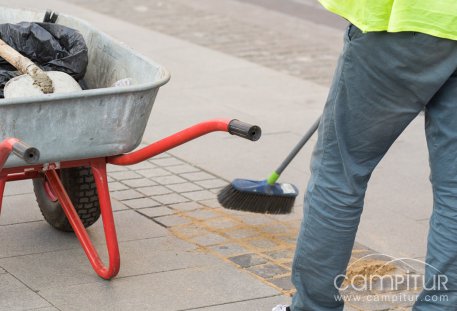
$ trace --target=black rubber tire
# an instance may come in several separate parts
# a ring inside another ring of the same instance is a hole
[[[88,227],[95,223],[100,216],[100,209],[96,185],[90,168],[86,167],[79,167],[75,168],[64,169],[60,170],[60,178],[84,226]],[[53,227],[61,231],[72,232],[73,230],[61,206],[58,201],[52,201],[45,189],[44,178],[38,178],[33,180],[34,190],[39,207],[46,221]]]

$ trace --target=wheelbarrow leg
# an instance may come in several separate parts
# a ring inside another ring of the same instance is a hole
[[[2,170],[11,152],[13,152],[13,145],[18,142],[18,139],[10,138],[4,140],[0,142],[0,170]],[[7,176],[1,176],[0,179],[0,213],[1,213],[3,198],[6,180],[7,180]]]
[[[56,170],[52,167],[44,173],[58,199],[64,211],[66,216],[82,246],[93,268],[98,275],[105,279],[110,279],[117,275],[120,265],[120,259],[117,238],[112,210],[110,201],[106,171],[106,167],[105,158],[91,160],[91,167],[96,183],[99,199],[102,218],[109,259],[109,266],[107,267],[103,264],[86,231],[68,195],[61,182]]]
[[[1,213],[3,200],[3,196],[6,182],[7,178],[6,176],[2,176],[1,178],[0,176],[0,215]]]
[[[29,151],[32,151],[36,157],[32,160],[38,160],[39,156],[39,152],[35,148],[31,148],[23,143],[19,139],[13,138],[7,138],[0,142],[0,171],[2,170],[9,156],[13,152],[15,152],[17,156],[24,159],[29,160],[29,155],[32,155]],[[0,214],[1,212],[5,184],[7,180],[7,175],[0,176]],[[27,162],[32,163],[33,161]]]

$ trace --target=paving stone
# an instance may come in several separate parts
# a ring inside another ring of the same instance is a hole
[[[139,198],[137,199],[126,200],[122,202],[131,208],[135,209],[151,207],[158,206],[162,205],[161,204],[149,198]]]
[[[183,217],[176,215],[169,215],[171,216],[166,216],[154,218],[156,219],[154,220],[162,224],[167,227],[171,227],[190,223],[190,220],[187,219]]]
[[[297,238],[294,236],[279,235],[274,237],[279,240],[280,240],[285,243],[291,246],[295,247]]]
[[[185,162],[173,157],[167,157],[169,158],[156,159],[152,159],[151,162],[153,163],[157,166],[164,167],[170,166],[181,165],[185,163]]]
[[[0,274],[0,310],[8,311],[13,310],[22,310],[49,307],[51,306],[47,301],[28,288],[11,275],[6,273],[4,274]]]
[[[194,210],[196,211],[192,211],[185,214],[187,216],[201,220],[204,220],[216,217],[220,216],[219,215],[209,210]]]
[[[278,245],[272,241],[271,240],[263,239],[254,239],[256,240],[251,240],[247,241],[248,244],[258,249],[265,250],[270,250],[278,247]]]
[[[154,158],[155,159],[160,159],[172,157],[172,155],[169,155],[171,154],[164,152],[166,153],[162,153],[154,156],[152,159],[148,160],[148,161],[152,162]]]
[[[204,206],[196,202],[183,202],[185,203],[171,204],[170,207],[176,210],[183,211],[189,211],[203,208]]]
[[[148,239],[128,242],[121,245],[121,254],[123,261],[122,271],[120,271],[120,276],[129,276],[142,274],[146,273],[161,272],[179,269],[191,269],[195,267],[199,267],[211,265],[216,265],[220,263],[218,259],[198,251],[196,246],[190,243],[181,240],[173,236],[167,236],[154,239]]]
[[[192,238],[193,241],[198,244],[204,246],[214,245],[217,244],[224,243],[228,240],[227,239],[217,234],[213,233],[210,233],[203,236],[199,236]]]
[[[208,200],[201,200],[198,202],[208,207],[215,208],[222,208],[222,207],[218,201],[216,200],[218,199],[212,199]]]
[[[238,223],[231,219],[227,218],[218,218],[216,219],[212,219],[207,221],[206,224],[212,228],[215,229],[225,229],[232,228],[238,225]]]
[[[163,204],[169,205],[170,204],[180,203],[189,201],[188,199],[176,193],[170,193],[172,194],[168,194],[155,196],[153,198],[159,202]]]
[[[292,269],[293,262],[291,261],[287,262],[281,263],[281,265],[285,266],[291,269]]]
[[[277,265],[271,264],[267,264],[263,265],[260,265],[247,268],[249,269],[247,270],[263,278],[267,279],[272,278],[276,276],[283,275],[290,272],[288,270],[284,268]]]
[[[161,168],[152,168],[154,169],[138,170],[136,172],[147,178],[152,178],[153,180],[155,176],[156,177],[170,175],[170,172],[167,171]]]
[[[360,259],[368,255],[370,255],[374,253],[372,250],[362,249],[353,249],[352,254],[352,258],[355,259]]]
[[[224,190],[223,186],[222,188],[218,188],[210,189],[211,192],[217,195],[218,194],[222,191],[223,188]]]
[[[144,215],[148,217],[153,217],[151,218],[162,216],[171,215],[175,212],[174,211],[167,207],[163,206],[157,206],[157,207],[138,209],[137,211]]]
[[[180,174],[182,177],[187,179],[191,181],[199,181],[209,179],[213,179],[216,177],[208,173],[204,172],[200,171],[202,172],[186,173]]]
[[[290,222],[295,224],[291,227],[295,227],[297,228],[300,226],[301,222],[301,217],[297,217],[297,213],[294,212],[294,210],[302,212],[303,208],[302,203],[299,203],[295,202],[292,212],[288,214],[278,214],[274,215],[275,220],[287,224]]]
[[[208,231],[195,224],[191,223],[189,223],[189,224],[172,228],[172,232],[180,236],[185,236],[183,237],[187,238],[198,236],[202,236],[205,235],[209,233]]]
[[[281,250],[270,252],[265,252],[264,254],[276,260],[285,259],[290,259],[292,258],[294,254],[294,250],[292,249],[289,249],[285,250]]]
[[[5,225],[9,225],[29,222],[34,221],[42,221],[43,217],[37,205],[35,196],[32,192],[27,194],[24,194],[5,197],[3,200],[3,205],[0,216],[0,226]],[[0,254],[2,253],[0,249]]]
[[[259,234],[260,233],[250,228],[243,228],[241,229],[236,229],[228,231],[227,231],[224,233],[234,239],[243,239],[258,236]]]
[[[111,198],[111,204],[113,212],[116,211],[124,210],[128,210],[129,208],[128,206],[124,204],[120,201],[117,200],[113,198]]]
[[[264,224],[273,225],[277,223],[269,216],[267,216],[262,214],[246,213],[241,216],[243,217],[239,217],[241,221],[247,224],[252,225],[266,225]]]
[[[112,165],[108,164],[107,167],[107,171],[110,176],[111,174],[111,173],[115,172],[128,171],[128,168],[125,166]]]
[[[156,165],[155,165],[149,161],[145,161],[132,165],[129,166],[130,170],[137,171],[135,170],[140,170],[156,168]]]
[[[269,223],[269,224],[262,227],[262,231],[269,233],[275,234],[282,233],[289,233],[289,232],[291,228],[288,226],[284,224],[280,223]]]
[[[121,201],[131,199],[144,197],[144,195],[132,189],[128,189],[130,190],[124,190],[112,192],[111,195],[114,198]]]
[[[133,179],[142,178],[142,176],[133,171],[121,171],[119,172],[114,172],[110,174],[111,177],[116,179],[117,180],[126,180]]]
[[[140,178],[142,179],[139,179],[125,180],[121,182],[131,188],[147,187],[157,185],[157,183],[149,179],[145,178]]]
[[[196,181],[196,183],[206,189],[212,189],[224,187],[228,184],[228,182],[224,180],[220,179],[208,179],[210,180]]]
[[[174,175],[170,175],[168,176],[162,176],[154,177],[154,181],[158,182],[159,184],[166,185],[178,184],[182,183],[187,181],[186,180],[178,176]]]
[[[169,235],[168,231],[160,225],[141,215],[131,209],[114,212],[114,218],[119,242],[155,238]],[[98,221],[89,228],[89,233],[94,244],[96,245],[105,244],[105,236],[102,221]],[[79,245],[75,248],[80,248],[78,240],[72,235],[70,235],[72,241]],[[66,249],[71,248],[67,245],[61,243],[61,247]],[[100,252],[100,253],[104,253],[104,249],[102,247]],[[41,244],[43,240],[39,240]],[[87,260],[84,255],[83,258]]]
[[[295,288],[291,281],[290,275],[285,277],[278,278],[272,279],[270,279],[269,282],[273,284],[282,289],[287,291],[292,290]]]
[[[114,191],[125,190],[129,188],[123,184],[119,182],[111,182],[110,184],[109,182],[109,187],[110,191]]]
[[[230,260],[236,264],[244,268],[246,268],[267,263],[267,261],[263,258],[255,254],[245,254],[243,255],[231,257],[228,259]]]
[[[78,241],[74,239],[74,235],[70,235],[54,230],[44,221],[30,222],[5,226],[0,226],[0,236],[3,236],[0,240],[0,258],[11,257],[57,250],[64,248],[75,248],[80,247]]]
[[[137,188],[136,190],[141,192],[142,193],[147,196],[153,196],[171,193],[172,191],[169,189],[163,186],[157,185],[159,186],[153,186]]]
[[[248,218],[253,218],[255,219],[261,217],[271,217],[270,219],[276,223],[277,223],[276,218],[277,215],[271,215],[259,213],[255,213],[244,210],[238,210],[226,208],[222,207],[222,205],[220,205],[227,213],[234,216],[234,218],[241,218],[239,219]],[[256,225],[258,224],[256,223],[255,223]]]
[[[353,249],[356,250],[364,250],[371,251],[372,253],[376,253],[375,252],[366,246],[359,243],[360,242],[355,242],[354,245]]]
[[[196,172],[200,171],[200,169],[191,165],[187,164],[183,164],[185,165],[180,165],[167,167],[167,170],[177,174],[185,173]]]
[[[4,197],[15,195],[22,194],[34,193],[33,188],[33,184],[31,180],[21,180],[23,181],[7,182],[6,184],[4,192]]]
[[[215,194],[207,190],[200,190],[202,191],[198,191],[182,193],[182,195],[194,201],[198,201],[203,200],[210,199],[215,197]]]
[[[201,190],[203,189],[199,186],[193,183],[189,182],[184,182],[186,183],[172,184],[166,186],[176,192],[180,193],[194,191]]]
[[[241,246],[241,245],[233,243],[229,243],[227,244],[211,246],[210,249],[211,249],[215,252],[225,257],[233,257],[233,256],[247,253],[250,252]]]

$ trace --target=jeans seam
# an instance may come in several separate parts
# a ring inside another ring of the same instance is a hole
[[[332,121],[334,124],[335,116],[336,102],[342,87],[342,83],[346,61],[347,54],[345,50],[343,57],[343,62],[341,66],[341,72],[340,76],[338,80],[337,87],[334,98],[332,100],[330,109],[331,113],[330,115],[330,119],[327,125],[324,129],[323,148],[323,154],[318,166],[318,171],[315,180],[316,181],[320,178],[323,164],[328,153],[327,143],[329,139],[328,136],[328,132]],[[309,199],[309,205],[311,206],[312,201],[314,197],[314,190]],[[307,225],[309,220],[308,216],[306,223],[306,227],[304,233],[304,235],[307,231]],[[314,182],[314,186],[317,182]]]
[[[321,174],[323,165],[325,158],[328,153],[328,148],[326,142],[328,142],[328,134],[329,128],[331,124],[330,122],[334,122],[334,116],[336,107],[336,103],[337,99],[342,87],[344,71],[347,61],[347,47],[346,45],[342,55],[341,73],[338,79],[337,83],[337,87],[334,95],[331,101],[330,112],[331,110],[329,124],[322,123],[324,124],[323,133],[323,154],[321,159],[318,165],[318,169],[315,180],[313,186],[315,185]],[[303,236],[305,236],[308,231],[311,209],[310,209],[306,221],[302,224],[303,228]],[[314,196],[314,192],[313,190],[308,201],[310,207]],[[292,265],[296,266],[297,255],[295,256]],[[296,269],[293,274],[296,275]],[[325,120],[323,117],[322,119],[324,122]]]

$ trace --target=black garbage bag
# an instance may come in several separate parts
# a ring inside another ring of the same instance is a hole
[[[74,79],[79,80],[83,78],[85,74],[88,62],[88,50],[83,37],[78,31],[58,24],[48,23],[23,22],[16,24],[0,24],[0,38],[13,48],[25,56],[29,58],[36,64],[46,71],[61,71],[71,75]],[[0,57],[0,97],[3,97],[3,89],[5,85],[11,78],[20,74],[16,69]]]

